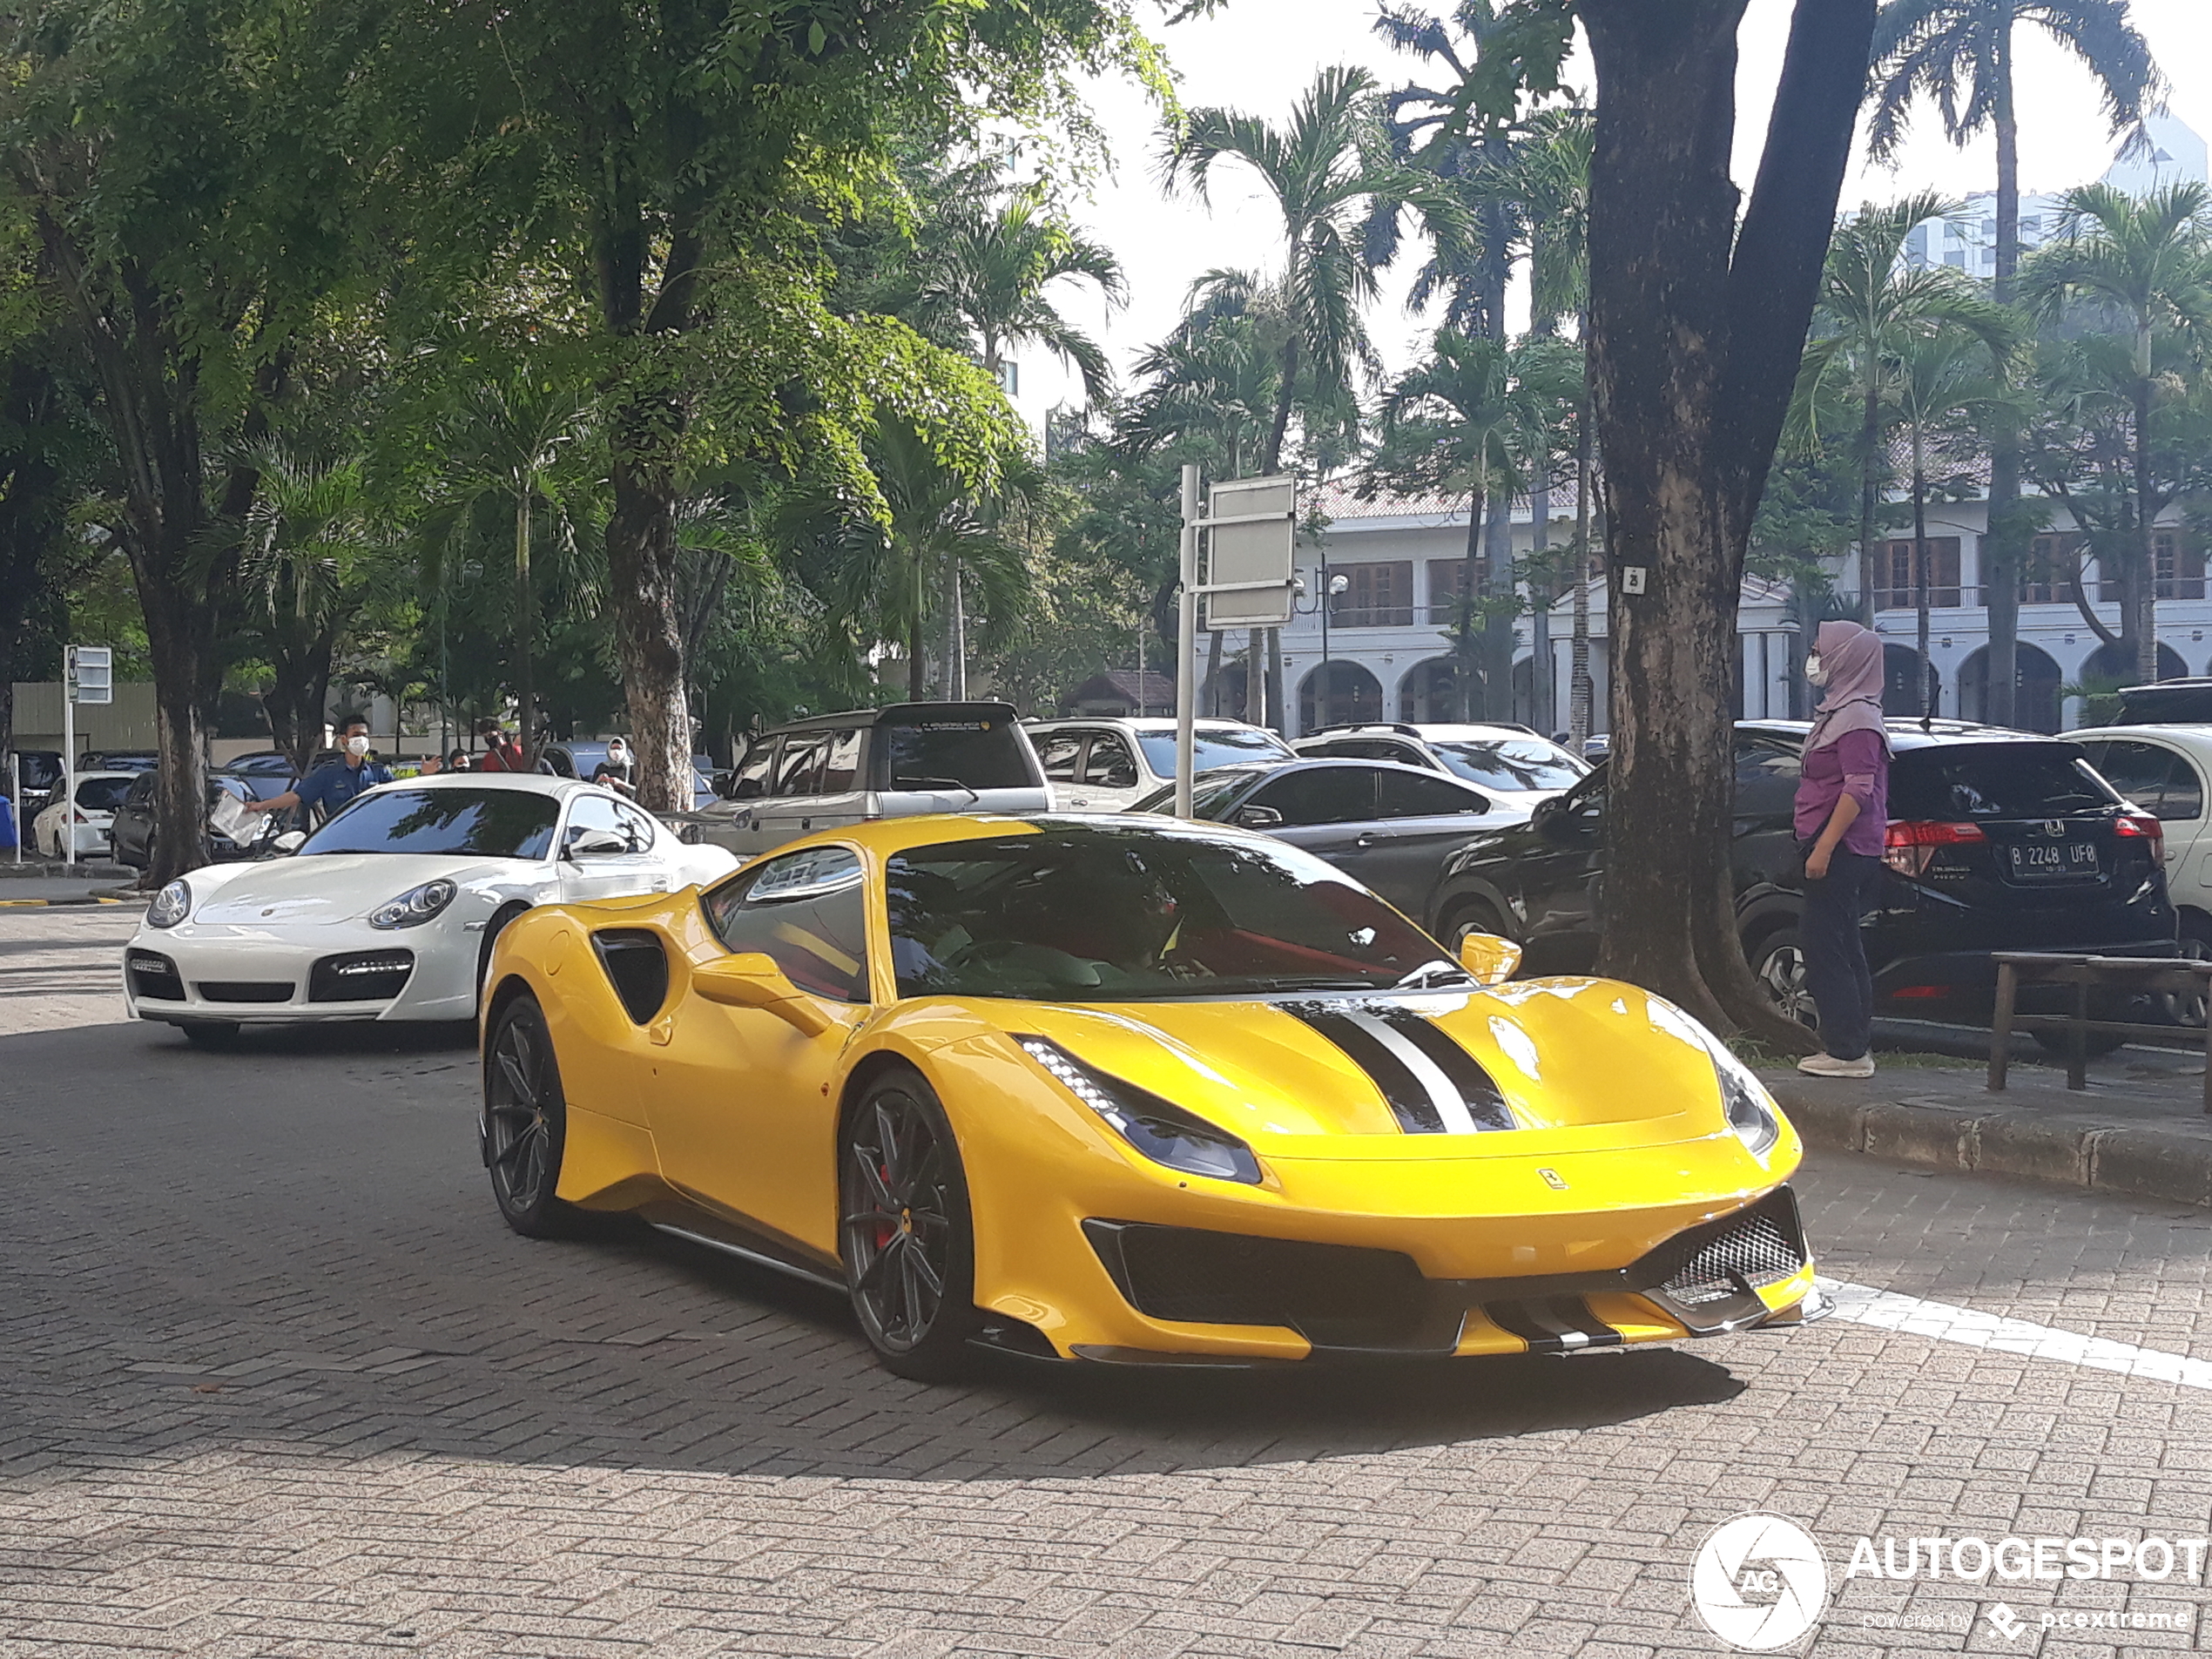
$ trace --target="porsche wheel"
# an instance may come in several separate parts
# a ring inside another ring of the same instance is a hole
[[[542,1010],[534,998],[525,993],[502,1010],[487,1049],[484,1074],[483,1150],[496,1199],[507,1224],[518,1233],[533,1238],[560,1237],[574,1230],[578,1212],[556,1197],[565,1141],[565,1104],[557,1065]]]
[[[840,1151],[840,1244],[852,1301],[863,1332],[884,1366],[899,1375],[921,1380],[943,1380],[961,1371],[981,1319],[973,1300],[973,1236],[964,1173],[952,1129],[933,1092],[920,1076],[904,1069],[879,1077],[857,1103],[845,1128]]]

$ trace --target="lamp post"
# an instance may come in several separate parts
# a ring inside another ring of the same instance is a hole
[[[1330,616],[1332,600],[1348,591],[1349,578],[1341,573],[1330,574],[1325,556],[1319,569],[1321,591],[1311,606],[1293,604],[1299,614],[1309,614],[1317,609],[1320,617],[1322,638],[1322,656],[1315,671],[1317,727],[1328,725],[1331,672]],[[1297,590],[1304,592],[1303,578]]]

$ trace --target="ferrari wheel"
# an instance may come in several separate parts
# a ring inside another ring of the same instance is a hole
[[[565,1105],[557,1065],[543,1013],[534,998],[524,994],[502,1011],[486,1052],[482,1143],[496,1199],[509,1226],[528,1238],[563,1236],[574,1229],[577,1212],[556,1196],[565,1140]]]
[[[881,1363],[896,1374],[921,1380],[942,1380],[958,1373],[967,1357],[967,1342],[981,1323],[973,1301],[973,1237],[964,1173],[950,1123],[926,1082],[909,1070],[880,1077],[858,1101],[845,1129],[840,1158],[841,1252],[856,1317]]]

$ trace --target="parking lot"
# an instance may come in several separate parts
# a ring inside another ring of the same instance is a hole
[[[500,1224],[476,1160],[471,1038],[368,1028],[260,1036],[224,1055],[194,1052],[167,1028],[121,1024],[116,966],[132,910],[0,909],[0,1081],[7,1194],[0,1235],[0,1654],[866,1655],[1637,1654],[1722,1652],[1690,1609],[1690,1556],[1716,1524],[1763,1508],[1806,1526],[1825,1548],[1838,1595],[1810,1651],[2103,1653],[2193,1649],[2202,1585],[2094,1579],[2002,1585],[1844,1576],[1858,1536],[2205,1535],[2212,1502],[2212,1371],[2164,1359],[2131,1376],[2049,1343],[2033,1354],[1844,1318],[1673,1351],[1296,1374],[998,1371],[950,1388],[903,1383],[873,1366],[839,1299],[654,1237],[534,1244]],[[1817,1248],[1838,1281],[2212,1363],[2204,1297],[2212,1215],[1976,1177],[1911,1173],[1838,1155],[1816,1158],[1800,1181]],[[2174,1615],[2150,1629],[2042,1629],[2043,1612]],[[2022,1622],[2010,1640],[1987,1617],[2000,1596]]]

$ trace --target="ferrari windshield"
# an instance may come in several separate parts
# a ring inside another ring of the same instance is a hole
[[[300,855],[341,853],[452,854],[541,860],[548,855],[559,804],[554,796],[534,790],[475,788],[405,789],[387,786],[362,794],[307,840]]]
[[[1149,1000],[1318,990],[1370,991],[1404,986],[1464,986],[1472,982],[1423,933],[1325,863],[1298,851],[1146,827],[1056,825],[1042,832],[914,847],[887,860],[885,880],[898,990],[902,997],[954,995],[1058,1001]]]

